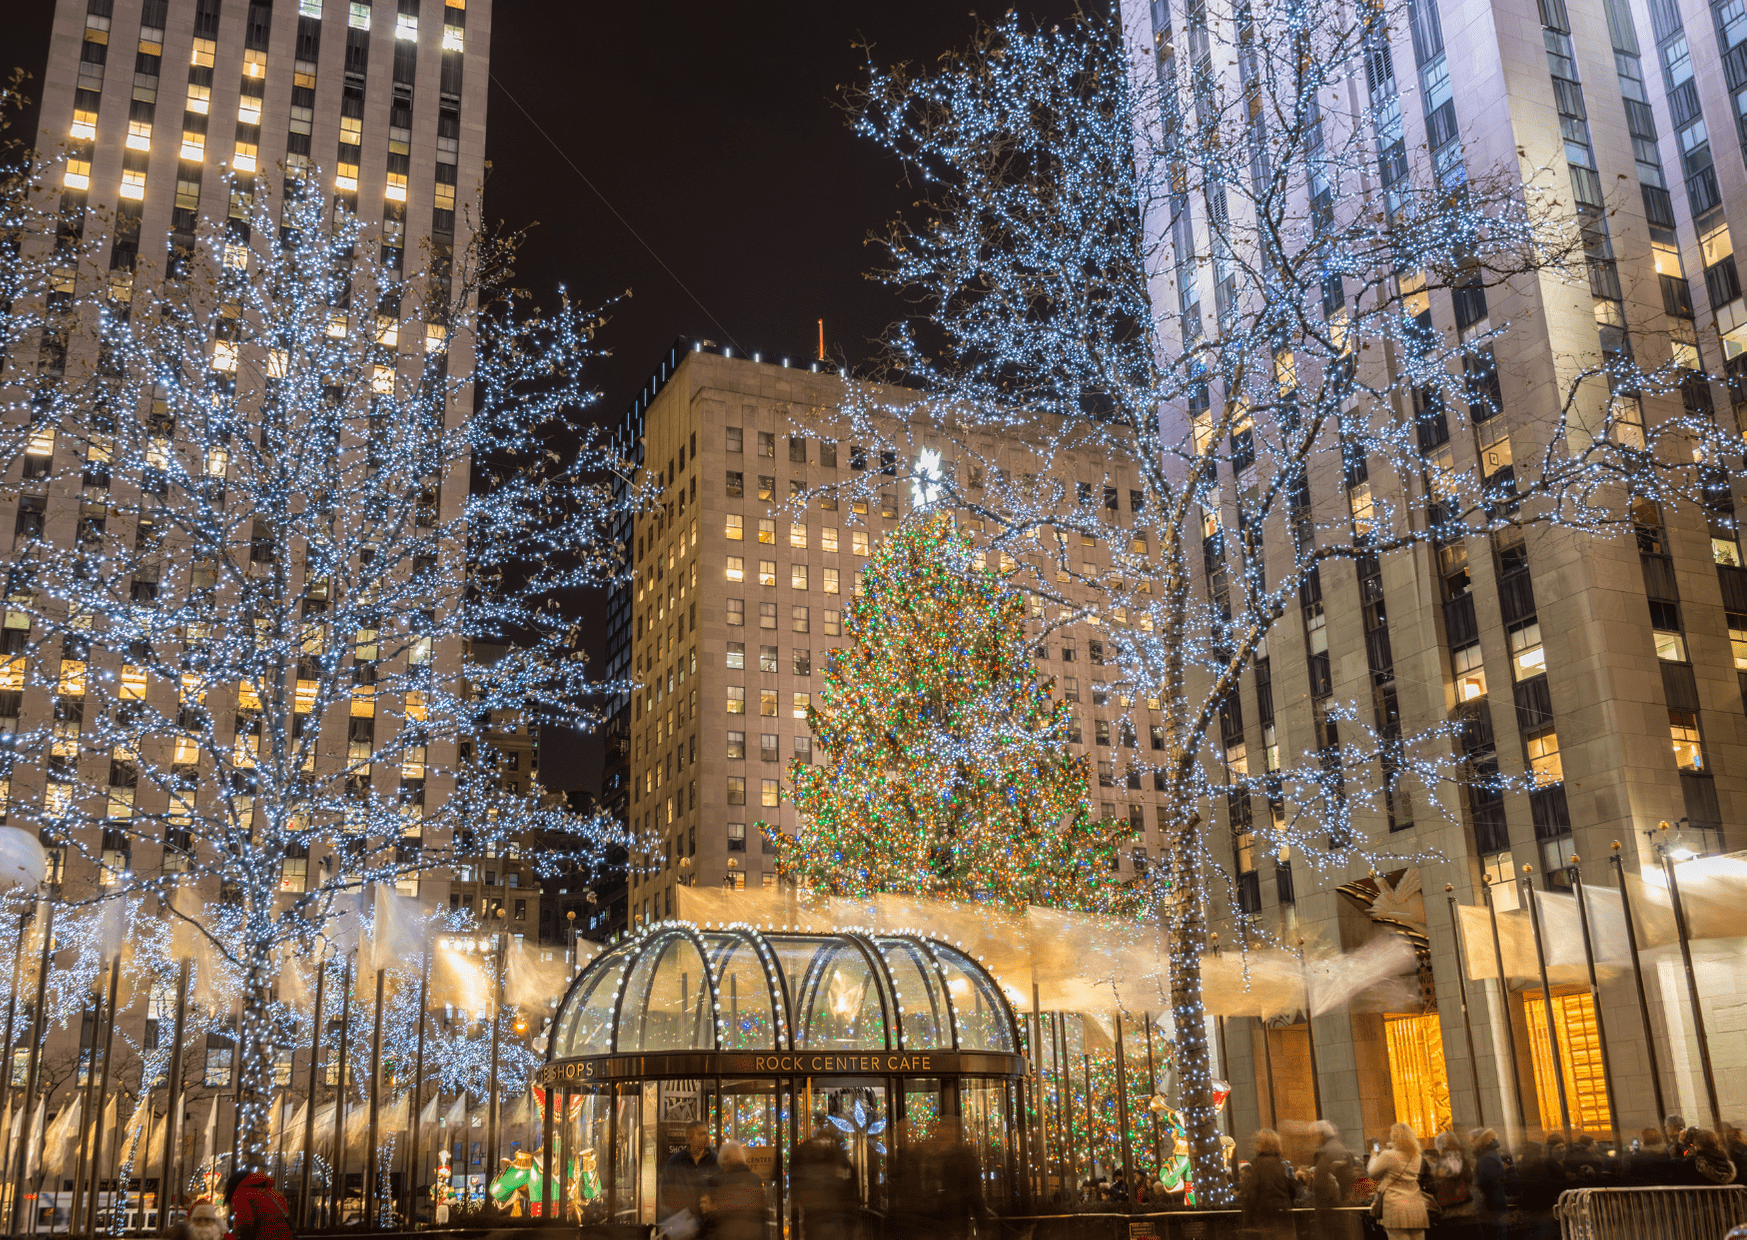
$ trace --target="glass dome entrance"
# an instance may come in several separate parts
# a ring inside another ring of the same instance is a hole
[[[1017,1057],[1020,1043],[1013,1012],[992,976],[965,953],[944,943],[915,936],[762,932],[752,929],[706,929],[668,922],[598,956],[577,976],[559,1008],[549,1059],[554,1062],[607,1056],[669,1052],[955,1052]]]
[[[777,932],[667,922],[603,951],[573,981],[559,1006],[537,1087],[544,1127],[542,1148],[575,1152],[557,1160],[558,1194],[578,1221],[657,1225],[682,1210],[690,1149],[731,1151],[748,1162],[765,1202],[767,1240],[809,1213],[808,1174],[824,1174],[856,1209],[900,1210],[917,1198],[916,1182],[969,1167],[989,1205],[998,1209],[1017,1201],[1026,1142],[1027,1064],[1015,1015],[993,976],[963,950],[919,935]]]

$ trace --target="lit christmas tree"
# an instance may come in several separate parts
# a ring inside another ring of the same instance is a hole
[[[1072,710],[1034,672],[1024,635],[1024,597],[979,562],[968,538],[943,514],[913,522],[889,539],[863,572],[861,591],[845,613],[845,646],[832,652],[825,667],[821,707],[810,707],[807,720],[826,763],[792,762],[790,774],[802,825],[794,838],[777,833],[779,865],[803,887],[845,895],[897,892],[1111,911],[1138,908],[1139,896],[1115,874],[1116,850],[1128,835],[1127,826],[1091,820],[1084,761],[1068,752]]]

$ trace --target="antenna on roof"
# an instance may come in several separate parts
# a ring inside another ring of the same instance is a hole
[[[822,316],[818,321],[818,360],[822,362],[825,361],[825,350],[823,324]]]

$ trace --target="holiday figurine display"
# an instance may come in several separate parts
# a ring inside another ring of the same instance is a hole
[[[451,1153],[447,1148],[438,1150],[438,1163],[435,1174],[436,1181],[432,1188],[431,1193],[434,1204],[434,1219],[439,1226],[449,1223],[452,1203],[456,1200],[456,1194],[451,1182]]]

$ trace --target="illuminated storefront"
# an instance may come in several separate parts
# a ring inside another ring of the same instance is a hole
[[[1025,1152],[1019,1121],[1024,1068],[1019,1027],[995,980],[967,954],[945,943],[914,935],[761,932],[750,928],[706,929],[666,922],[600,955],[577,977],[560,1005],[540,1083],[566,1100],[548,1110],[545,1150],[560,1149],[553,1193],[584,1220],[659,1223],[676,1208],[666,1180],[668,1160],[685,1146],[689,1126],[705,1124],[712,1147],[738,1141],[762,1181],[772,1233],[794,1214],[808,1187],[789,1174],[796,1150],[810,1140],[847,1165],[845,1201],[853,1207],[886,1210],[903,1175],[929,1159],[975,1160],[987,1203],[1002,1210],[1015,1199]]]

